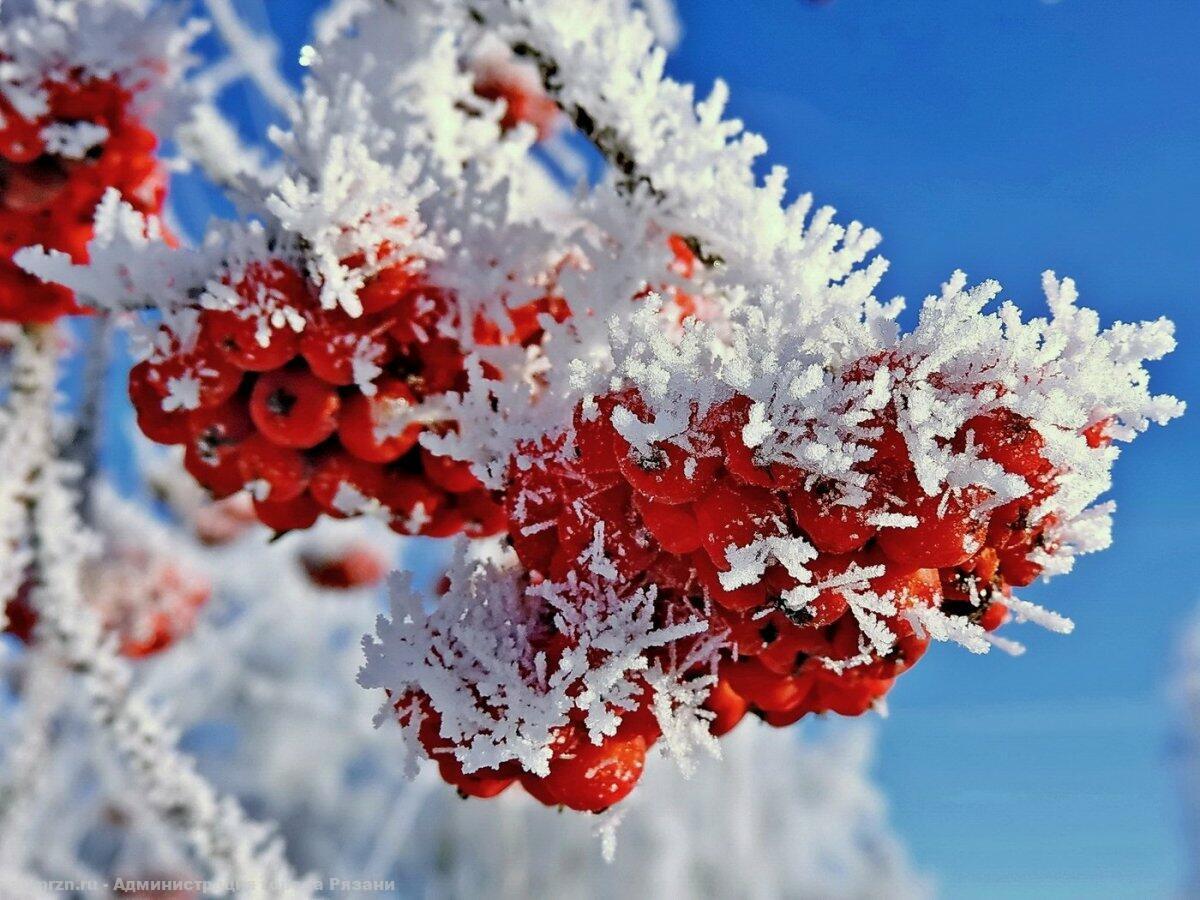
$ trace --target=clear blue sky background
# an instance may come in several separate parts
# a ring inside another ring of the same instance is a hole
[[[681,0],[686,36],[670,65],[675,76],[706,87],[719,75],[732,85],[732,111],[771,142],[769,161],[790,167],[793,186],[882,231],[891,268],[883,292],[920,300],[959,266],[975,279],[995,276],[1027,311],[1042,312],[1039,275],[1047,267],[1077,278],[1085,301],[1109,320],[1169,316],[1177,322],[1181,351],[1153,371],[1158,386],[1195,403],[1199,381],[1193,361],[1200,350],[1200,231],[1194,209],[1200,196],[1199,1],[1064,0],[1053,5],[1035,0],[836,0],[822,5],[795,0]],[[1075,574],[1025,593],[1074,617],[1078,631],[1067,638],[1022,628],[1030,652],[1022,659],[971,656],[955,647],[937,647],[892,693],[890,720],[880,726],[878,776],[890,798],[894,821],[920,864],[938,877],[944,897],[1159,897],[1178,892],[1186,859],[1171,767],[1172,721],[1167,691],[1176,644],[1199,596],[1196,511],[1200,493],[1195,461],[1200,415],[1196,413],[1135,443],[1118,463],[1116,547],[1081,562]],[[318,0],[243,0],[238,5],[280,35],[290,68]],[[232,96],[230,106],[249,130],[259,130],[270,114],[248,94]],[[184,183],[176,201],[212,201]]]

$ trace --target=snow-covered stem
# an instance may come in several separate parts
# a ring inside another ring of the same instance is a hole
[[[98,474],[100,465],[100,447],[105,409],[105,393],[111,358],[111,344],[113,333],[112,317],[103,312],[94,317],[87,337],[82,389],[83,395],[75,420],[75,428],[65,454],[66,458],[76,461],[81,466],[80,484],[90,486]],[[91,492],[85,490],[82,499],[82,513],[85,521],[91,522]]]
[[[25,842],[25,815],[37,796],[39,783],[46,773],[43,763],[51,749],[51,728],[55,712],[61,699],[63,670],[42,648],[33,648],[25,661],[22,683],[22,712],[19,737],[6,758],[7,780],[0,787],[0,872],[20,869]]]
[[[47,329],[29,329],[17,350],[27,364],[18,367],[13,394],[40,398],[45,403],[30,436],[30,452],[42,456],[29,485],[35,572],[34,606],[39,615],[39,636],[81,680],[96,723],[114,744],[146,802],[183,837],[219,883],[237,884],[245,896],[310,897],[311,889],[293,873],[284,858],[283,848],[270,827],[250,821],[234,799],[220,796],[195,770],[192,761],[175,747],[176,734],[133,692],[131,667],[116,652],[115,642],[104,634],[100,622],[80,593],[80,566],[93,550],[93,539],[77,514],[76,466],[56,457],[49,410],[54,397],[55,331]]]

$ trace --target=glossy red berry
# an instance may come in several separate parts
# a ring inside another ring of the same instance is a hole
[[[685,505],[671,505],[659,503],[642,494],[634,494],[634,503],[646,527],[666,552],[681,555],[687,555],[699,549],[701,544],[701,537],[698,521],[691,508]]]
[[[304,369],[290,368],[286,370],[267,373],[258,378],[250,397],[250,414],[258,430],[269,440],[284,447],[301,448],[314,447],[329,437],[337,428],[340,401],[336,390]]]
[[[918,524],[910,527],[884,527],[878,531],[878,544],[892,561],[918,568],[945,568],[960,565],[984,547],[989,517],[977,511],[982,492],[972,487],[957,493],[925,495],[918,487],[909,492],[902,514],[916,517]]]
[[[243,317],[234,311],[209,310],[204,312],[204,329],[206,337],[235,365],[241,369],[254,372],[265,372],[280,368],[293,359],[298,353],[299,336],[288,327],[263,329],[255,319]]]
[[[461,764],[452,753],[441,753],[436,756],[439,772],[444,781],[456,788],[462,796],[488,799],[497,796],[513,784],[517,778],[511,776],[504,776],[494,769],[483,769],[470,773],[465,772]]]
[[[711,490],[695,503],[694,508],[702,544],[715,565],[722,571],[729,571],[728,552],[735,548],[745,547],[762,538],[786,535],[786,511],[778,496],[762,488],[739,485],[725,479],[714,484]]]
[[[418,515],[412,518],[399,516],[392,519],[392,529],[402,534],[419,534],[427,537],[438,538],[450,537],[464,531],[467,523],[464,513],[456,504],[438,502],[431,514],[427,515],[424,505],[416,507]]]
[[[848,605],[843,588],[831,587],[822,590],[804,606],[784,610],[793,624],[807,627],[818,628],[832,624],[847,611]],[[814,585],[818,585],[844,574],[850,566],[852,559],[846,556],[822,556],[808,564],[807,568],[811,572]],[[785,572],[780,572],[770,579],[772,589],[782,594],[797,587],[799,583]]]
[[[377,497],[390,513],[389,525],[396,532],[407,535],[422,534],[433,537],[448,537],[461,531],[465,525],[465,515],[462,510],[454,509],[450,518],[443,515],[444,506],[444,494],[419,477],[399,472],[384,471]],[[435,523],[442,527],[440,533]]]
[[[965,422],[954,443],[955,449],[961,452],[969,436],[981,457],[997,462],[1008,472],[1029,478],[1044,474],[1051,468],[1043,454],[1045,441],[1028,418],[1006,409],[1001,408],[988,413],[975,416]]]
[[[344,518],[359,511],[356,506],[364,501],[377,500],[384,495],[385,477],[384,470],[381,465],[363,461],[342,451],[332,451],[324,456],[317,462],[310,480],[310,494],[324,512],[336,518]]]
[[[158,396],[161,409],[168,412],[181,411],[186,412],[220,406],[232,397],[242,382],[243,373],[222,355],[209,346],[199,342],[191,349],[153,358],[138,366],[138,378],[148,388],[148,392]]]
[[[371,462],[383,463],[397,459],[415,446],[423,427],[421,423],[408,419],[417,402],[416,397],[402,380],[384,376],[376,384],[376,392],[371,396],[354,392],[343,404],[338,429],[339,439],[343,447],[358,458]]]
[[[417,275],[410,271],[403,265],[392,265],[382,270],[368,279],[358,294],[358,299],[362,306],[364,315],[369,315],[391,309],[406,295],[418,286],[419,282]]]
[[[748,709],[748,704],[745,699],[735,692],[727,679],[722,678],[717,681],[703,706],[714,714],[708,727],[713,735],[719,737],[733,730],[744,717]]]
[[[309,464],[303,455],[294,449],[277,445],[261,434],[256,434],[244,440],[238,449],[237,464],[243,485],[247,486],[257,501],[277,503],[295,499],[307,489],[309,478]]]
[[[710,489],[721,466],[721,456],[712,449],[697,453],[671,443],[656,443],[645,449],[634,448],[617,433],[614,440],[620,470],[622,475],[636,491],[660,503],[677,504],[694,501]]]
[[[622,800],[633,790],[643,771],[646,753],[646,741],[641,735],[623,737],[619,735],[605,739],[599,745],[593,744],[585,738],[552,762],[550,773],[543,782],[548,793],[558,799],[560,803],[578,811],[599,812]]]
[[[244,404],[234,399],[214,409],[198,410],[188,415],[190,437],[184,459],[186,469],[218,499],[232,495],[241,489],[245,482],[238,461],[241,444],[253,434],[253,425]]]
[[[764,711],[786,711],[798,705],[805,698],[807,683],[795,677],[776,674],[756,659],[748,658],[733,661],[722,667],[722,676],[727,679],[731,688],[751,706]]]
[[[561,578],[575,567],[586,549],[592,546],[598,534],[602,536],[604,553],[620,572],[629,577],[643,570],[654,558],[658,551],[650,534],[641,523],[633,507],[631,491],[623,482],[611,487],[596,488],[587,481],[563,480],[561,489],[562,510],[557,520],[558,544],[551,570],[552,577]]]
[[[706,551],[698,551],[689,557],[698,582],[707,598],[724,609],[739,612],[755,609],[764,605],[768,597],[768,588],[765,581],[760,580],[755,583],[726,590],[720,579],[720,572]]]
[[[979,625],[986,631],[991,632],[996,630],[1008,619],[1008,610],[1004,603],[999,601],[993,600],[984,608],[979,620]]]
[[[500,534],[505,530],[507,522],[503,507],[495,501],[490,492],[482,488],[454,495],[454,503],[463,518],[463,531],[467,537],[480,538]]]
[[[525,773],[520,776],[520,784],[527,793],[536,800],[546,806],[561,806],[561,802],[547,783],[547,778],[540,777]]]
[[[191,439],[191,428],[187,411],[183,410],[166,411],[162,407],[162,395],[149,381],[150,365],[146,361],[134,366],[131,370],[128,383],[129,395],[134,408],[139,429],[154,442],[167,445],[184,444]]]
[[[1023,587],[1033,583],[1041,574],[1044,566],[1031,560],[1031,547],[1025,545],[1006,549],[999,551],[1000,572],[1004,582],[1014,587]]]
[[[618,436],[610,418],[614,402],[602,399],[589,417],[581,409],[576,411],[574,418],[575,444],[575,454],[580,472],[589,477],[609,475],[619,471]]]
[[[402,346],[409,348],[429,342],[437,336],[443,323],[451,319],[455,301],[450,294],[432,286],[418,285],[402,294],[388,314],[392,322],[389,328],[389,335]]]
[[[314,524],[321,513],[321,509],[308,494],[304,493],[290,500],[280,502],[254,501],[255,512],[262,523],[279,533],[308,528]]]
[[[421,445],[419,452],[422,468],[429,481],[450,493],[465,493],[481,489],[481,484],[473,473],[470,462],[454,459],[450,457],[436,454]]]
[[[868,520],[871,513],[863,506],[856,507],[837,502],[841,499],[837,490],[827,483],[818,482],[810,488],[799,488],[788,493],[788,502],[797,525],[802,529],[812,544],[823,553],[838,554],[849,553],[862,547],[875,535],[876,529]]]
[[[375,316],[352,317],[339,309],[322,311],[309,321],[300,337],[299,348],[306,362],[316,376],[331,385],[345,386],[366,380],[378,372],[394,356],[394,349],[386,334],[389,320]]]

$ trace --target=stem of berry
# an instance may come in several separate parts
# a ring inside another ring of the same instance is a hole
[[[592,112],[576,104],[566,104],[562,97],[561,71],[558,62],[543,49],[535,46],[528,39],[510,43],[510,48],[515,55],[532,63],[537,69],[542,85],[546,92],[606,159],[620,175],[616,182],[617,189],[623,194],[632,195],[640,189],[658,202],[667,197],[654,183],[651,177],[638,164],[635,151],[622,140],[614,127],[595,118]],[[682,239],[695,256],[705,267],[712,268],[722,265],[724,261],[721,256],[705,248],[697,235],[683,234]],[[475,23],[487,26],[487,18],[477,7],[471,7],[467,13]]]

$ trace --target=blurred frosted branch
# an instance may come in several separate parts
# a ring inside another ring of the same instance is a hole
[[[197,856],[207,864],[218,880],[257,886],[261,896],[303,897],[310,893],[284,862],[282,845],[268,827],[249,821],[234,799],[221,797],[195,771],[190,760],[173,747],[176,737],[132,691],[130,665],[117,655],[114,640],[104,634],[97,616],[81,596],[80,565],[94,550],[94,539],[79,519],[74,485],[78,467],[58,458],[51,427],[51,408],[54,398],[56,332],[48,329],[30,329],[17,341],[11,409],[26,412],[18,419],[28,440],[22,448],[29,460],[28,501],[31,513],[31,539],[35,570],[34,607],[39,614],[38,637],[81,679],[95,721],[111,740],[128,766],[144,800],[187,838]]]
[[[296,105],[295,93],[278,70],[279,48],[277,42],[264,32],[254,30],[245,25],[231,0],[204,0],[205,5],[222,39],[244,71],[267,100],[283,113],[291,115]]]

